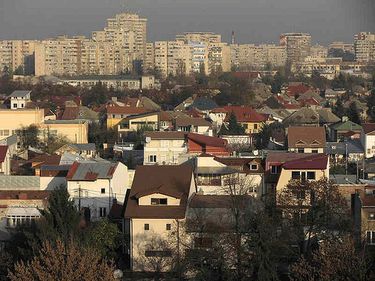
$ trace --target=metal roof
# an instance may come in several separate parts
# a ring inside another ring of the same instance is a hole
[[[31,94],[31,91],[29,90],[16,90],[11,94],[8,96],[12,98],[13,97],[17,98],[18,97],[25,97],[29,94]]]
[[[5,190],[13,190],[17,189],[24,190],[39,190],[40,188],[40,177],[36,176],[15,176],[4,175],[0,176],[0,189]]]

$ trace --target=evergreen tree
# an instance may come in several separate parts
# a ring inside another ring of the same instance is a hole
[[[347,115],[351,121],[357,124],[361,124],[360,116],[359,111],[355,102],[351,102],[347,111]]]
[[[367,111],[368,116],[373,120],[371,121],[375,121],[375,89],[373,89],[371,93],[367,99],[368,110]],[[375,75],[374,76],[375,78]]]
[[[226,128],[224,124],[221,129],[220,134],[225,135],[241,135],[245,133],[245,129],[237,122],[237,119],[234,113],[232,111],[229,117],[228,124],[228,125]]]

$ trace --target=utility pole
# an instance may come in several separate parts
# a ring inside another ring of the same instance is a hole
[[[348,154],[347,147],[347,143],[345,143],[345,154],[346,158],[345,165],[345,172],[347,176],[348,170],[347,172],[348,168]]]
[[[81,186],[79,183],[78,188],[78,201],[79,213],[81,210]]]

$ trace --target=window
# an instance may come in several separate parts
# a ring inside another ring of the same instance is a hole
[[[296,171],[292,171],[292,179],[296,180],[300,180],[300,172]]]
[[[255,130],[258,129],[258,124],[254,124],[254,128]]]
[[[318,153],[318,150],[317,149],[313,149],[312,152],[313,153]]]
[[[149,224],[144,224],[144,230],[148,231],[149,229]]]
[[[152,163],[156,163],[157,162],[156,159],[156,155],[149,155],[149,162]]]
[[[145,256],[148,257],[170,257],[172,256],[172,252],[169,250],[146,250],[145,252]]]
[[[167,198],[151,198],[151,205],[167,205]]]
[[[304,148],[298,148],[298,153],[304,153]]]
[[[316,179],[315,172],[307,172],[307,179],[310,180],[315,180]]]
[[[101,188],[101,194],[105,194],[105,188]]]
[[[106,208],[104,207],[100,207],[99,209],[99,213],[100,217],[106,217]]]
[[[258,170],[258,165],[256,164],[251,164],[250,169],[251,170]]]
[[[276,174],[280,173],[280,166],[271,166],[271,174]]]
[[[13,108],[17,108],[17,104],[15,102],[13,105]]]
[[[170,231],[171,229],[171,224],[166,224],[166,230]]]
[[[375,243],[375,231],[367,231],[366,234],[366,240],[367,244],[369,244],[374,245]]]

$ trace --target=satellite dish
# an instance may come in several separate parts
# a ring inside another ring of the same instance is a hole
[[[146,144],[147,143],[151,142],[151,137],[146,137],[145,140]]]

